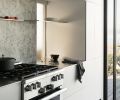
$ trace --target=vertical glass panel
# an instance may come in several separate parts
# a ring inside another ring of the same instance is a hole
[[[108,47],[107,56],[107,68],[108,82],[108,100],[113,100],[113,0],[108,0],[108,8],[106,9],[108,9],[107,13],[108,11],[107,20],[108,18],[107,22],[109,22],[107,24],[108,28],[107,33],[108,31],[107,36],[108,36],[107,39],[107,44],[108,42],[107,47],[108,45],[107,49]]]
[[[116,4],[117,9],[116,14],[117,14],[116,19],[116,59],[117,57],[116,64],[116,100],[120,100],[120,0],[116,0],[117,4],[116,2],[117,6]]]

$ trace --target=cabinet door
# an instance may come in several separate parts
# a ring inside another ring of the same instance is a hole
[[[21,100],[21,82],[17,82],[10,84],[0,87],[0,100]]]
[[[72,65],[70,66],[65,68],[64,79],[64,87],[68,89],[67,90],[63,95],[64,100],[65,100],[71,97],[71,96],[75,94],[80,90],[82,85],[81,84],[76,78],[76,65]],[[74,99],[76,99],[75,96]]]

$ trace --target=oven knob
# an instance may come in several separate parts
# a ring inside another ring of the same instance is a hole
[[[36,85],[37,84],[33,83],[31,85],[33,89],[36,89]]]
[[[40,88],[41,87],[41,83],[40,82],[36,82],[37,88]]]
[[[61,76],[60,75],[56,75],[57,79],[57,80],[61,80]]]
[[[45,93],[45,88],[40,88],[38,92],[38,93],[42,94]]]
[[[52,84],[46,86],[46,90],[50,90],[54,89],[54,85]]]
[[[53,76],[51,79],[51,81],[57,81],[57,76]]]
[[[60,74],[61,79],[65,78],[64,77],[64,74]]]
[[[25,91],[32,91],[32,89],[31,85],[27,85],[25,88]]]

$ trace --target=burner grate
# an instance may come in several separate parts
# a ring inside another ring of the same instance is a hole
[[[0,72],[0,79],[14,79],[14,78],[19,80],[22,79],[35,76],[41,74],[52,71],[58,69],[58,67],[56,66],[43,65],[29,64],[18,64],[20,65],[15,65],[15,69],[10,71],[4,72]]]

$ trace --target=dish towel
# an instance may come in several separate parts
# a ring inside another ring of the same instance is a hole
[[[77,78],[80,82],[81,83],[83,82],[81,80],[83,75],[85,71],[85,69],[83,65],[83,62],[79,60],[77,60],[70,58],[64,58],[62,62],[64,63],[73,64],[77,64]]]

